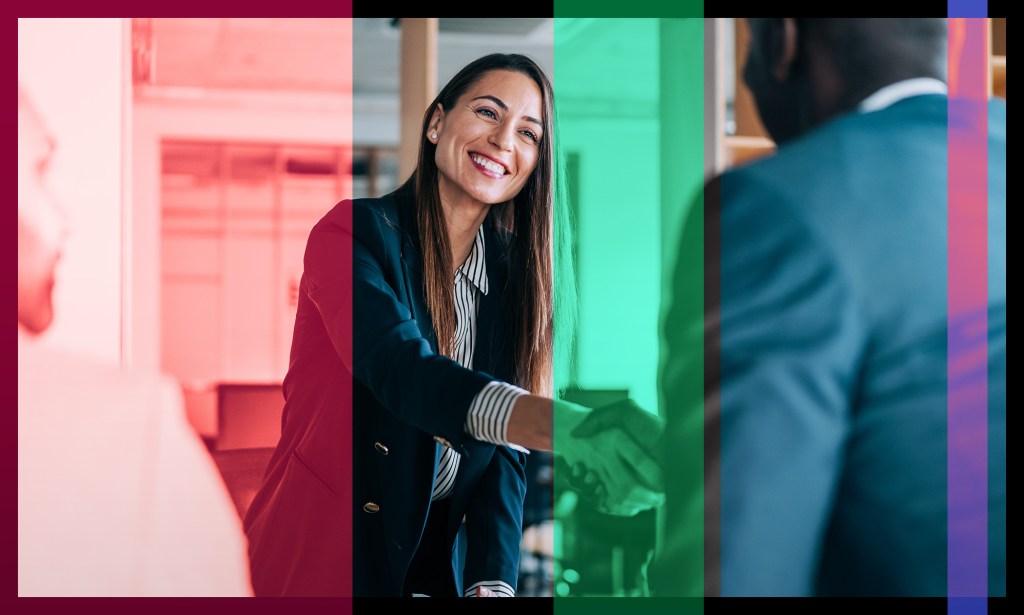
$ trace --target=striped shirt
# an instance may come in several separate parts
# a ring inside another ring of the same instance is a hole
[[[477,299],[480,294],[488,294],[488,279],[486,267],[484,231],[481,225],[466,261],[456,270],[454,285],[454,300],[457,317],[457,323],[453,359],[464,367],[472,368],[477,334]],[[466,432],[476,439],[498,445],[507,445],[507,425],[514,403],[519,396],[526,393],[523,389],[503,382],[495,381],[485,386],[471,402],[465,426]],[[432,501],[449,497],[452,493],[461,457],[454,449],[445,446],[436,474],[432,496]]]
[[[464,367],[472,368],[477,334],[478,296],[488,294],[488,279],[486,267],[484,231],[481,225],[467,260],[456,270],[454,284],[454,300],[457,317],[457,324],[453,359]],[[475,439],[498,445],[509,445],[507,438],[507,425],[516,399],[527,392],[519,387],[495,380],[487,385],[472,399],[466,420],[465,431]],[[450,497],[453,492],[461,457],[453,448],[444,447],[435,478],[431,501]],[[481,586],[500,596],[514,596],[514,589],[502,581],[487,581],[476,583],[464,591],[466,596],[475,595],[476,587]]]

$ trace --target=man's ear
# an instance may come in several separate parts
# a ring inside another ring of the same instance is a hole
[[[780,83],[788,80],[797,57],[799,46],[797,25],[794,18],[780,18],[773,26],[772,43],[772,74]]]

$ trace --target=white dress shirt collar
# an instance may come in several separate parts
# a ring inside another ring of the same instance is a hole
[[[473,246],[466,260],[456,271],[456,279],[459,275],[463,276],[485,295],[488,293],[488,279],[486,265],[486,255],[483,224],[481,225],[475,238]]]
[[[867,113],[880,110],[907,98],[928,94],[940,94],[944,95],[948,93],[947,85],[937,78],[921,77],[896,82],[881,88],[863,100],[858,106],[858,110],[862,113]]]

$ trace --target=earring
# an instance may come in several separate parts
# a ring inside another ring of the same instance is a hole
[[[431,140],[436,140],[438,136],[436,132],[435,132],[431,134]]]

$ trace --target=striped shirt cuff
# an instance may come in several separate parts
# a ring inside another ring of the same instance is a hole
[[[505,445],[526,453],[526,449],[509,443],[507,439],[507,429],[513,406],[518,398],[529,393],[516,386],[498,381],[491,381],[472,399],[466,421],[465,431],[475,439],[498,445]]]
[[[464,597],[475,597],[477,588],[480,587],[489,590],[497,597],[515,597],[515,590],[508,584],[502,581],[483,581],[474,584],[465,590]]]

